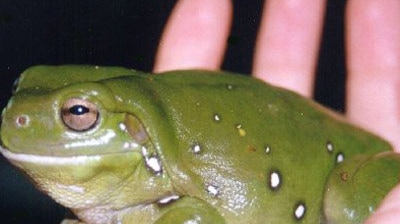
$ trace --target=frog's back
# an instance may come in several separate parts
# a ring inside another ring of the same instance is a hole
[[[219,207],[224,213],[226,218],[232,222],[237,221],[237,215],[243,218],[240,222],[262,222],[268,220],[269,223],[295,223],[299,221],[306,223],[317,223],[321,221],[321,209],[325,183],[332,169],[338,164],[357,154],[372,155],[380,151],[390,150],[390,146],[376,137],[339,121],[332,115],[328,115],[324,108],[291,92],[266,85],[259,81],[238,75],[226,74],[217,74],[193,70],[189,76],[184,72],[176,72],[154,77],[154,81],[161,83],[154,91],[163,99],[165,109],[178,141],[177,148],[162,150],[166,165],[178,171],[174,176],[188,194],[200,197]],[[191,181],[183,180],[182,173],[187,174]]]

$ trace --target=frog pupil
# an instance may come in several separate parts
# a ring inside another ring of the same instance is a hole
[[[70,113],[76,115],[82,115],[89,112],[89,108],[86,107],[82,105],[76,105],[72,107],[69,110]]]

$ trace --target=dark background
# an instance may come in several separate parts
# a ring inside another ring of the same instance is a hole
[[[0,0],[0,92],[0,107],[3,108],[11,95],[11,89],[13,82],[23,70],[30,66],[38,64],[87,64],[124,66],[146,71],[152,71],[153,62],[161,32],[175,1],[171,0],[70,0],[66,1],[20,0]],[[39,192],[16,170],[11,167],[0,155],[0,219],[2,223],[59,223],[68,212]],[[318,77],[316,82],[315,97],[320,103],[343,112],[344,86],[345,73],[344,68],[343,21],[345,0],[328,0],[322,44],[317,71]],[[260,17],[263,1],[249,0],[235,0],[234,5],[234,22],[223,69],[248,74],[251,70],[253,48]]]

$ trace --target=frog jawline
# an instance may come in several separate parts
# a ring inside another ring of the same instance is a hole
[[[20,162],[24,162],[36,164],[49,165],[79,165],[94,161],[98,161],[102,159],[102,155],[90,155],[92,156],[84,155],[80,156],[62,157],[56,157],[46,156],[27,154],[14,153],[6,149],[7,148],[0,147],[0,151],[3,155],[6,158],[11,161]]]

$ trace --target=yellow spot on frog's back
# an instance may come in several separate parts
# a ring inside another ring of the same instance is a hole
[[[347,172],[342,172],[341,174],[340,172],[340,177],[342,181],[346,182],[348,180],[349,176]]]
[[[256,152],[257,151],[255,147],[251,145],[248,145],[247,147],[247,151],[252,152]]]
[[[240,136],[243,137],[246,135],[246,132],[243,128],[241,124],[237,125],[236,127],[238,131]]]

